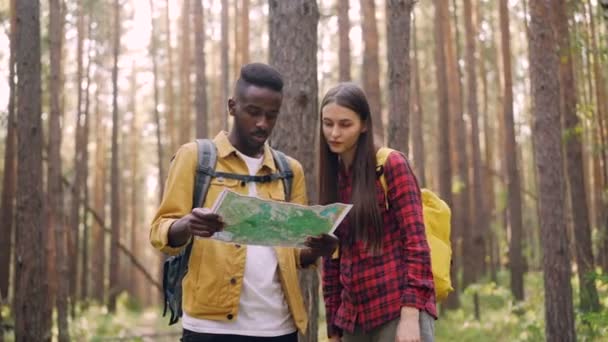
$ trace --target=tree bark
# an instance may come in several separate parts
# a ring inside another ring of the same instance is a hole
[[[191,31],[190,26],[191,12],[191,0],[183,0],[181,21],[182,19],[181,42],[180,71],[180,115],[179,120],[180,132],[177,140],[178,146],[191,140],[192,117],[192,108],[191,85],[190,77],[191,71],[190,67],[191,63]]]
[[[337,3],[338,27],[339,41],[339,78],[340,82],[351,81],[351,63],[350,40],[349,36],[350,30],[350,20],[348,12],[349,10],[349,0],[338,0]]]
[[[438,170],[439,188],[440,197],[451,207],[453,205],[452,196],[452,172],[450,156],[450,137],[449,116],[448,93],[448,87],[446,65],[446,57],[443,31],[445,31],[443,26],[447,24],[448,18],[442,8],[447,4],[446,0],[434,0],[435,14],[434,36],[435,40],[435,58],[438,100],[439,104],[438,109],[438,130],[439,140],[437,144],[439,164]],[[459,304],[458,290],[460,290],[454,282],[457,281],[457,274],[453,266],[451,270],[453,286],[457,290],[452,292],[448,298],[446,304],[448,308],[457,308]]]
[[[170,0],[166,0],[165,6],[164,19],[167,32],[166,33],[166,42],[167,58],[165,90],[166,116],[166,129],[169,139],[169,145],[170,151],[176,151],[178,146],[175,118],[177,117],[178,113],[175,108],[175,103],[174,99],[175,95],[173,80],[174,82],[173,74],[174,70],[173,61],[173,48],[171,44],[172,39],[171,32],[170,9]],[[161,184],[165,178],[160,178]],[[153,40],[155,37],[151,37]]]
[[[141,146],[140,139],[134,136],[129,139],[130,145],[129,158],[127,162],[130,163],[130,178],[129,180],[131,191],[128,199],[130,211],[130,219],[127,223],[129,237],[131,253],[137,258],[139,258],[140,252],[141,239],[140,232],[143,231],[141,225],[140,210],[141,206],[138,199],[142,198],[140,183],[140,154]],[[132,67],[131,82],[131,111],[132,115],[131,119],[130,128],[131,133],[140,131],[139,116],[137,103],[138,95],[137,72],[135,62]],[[141,278],[135,267],[130,265],[128,289],[131,296],[137,299],[138,303],[142,303],[143,298],[139,293]]]
[[[480,46],[480,50],[482,58],[479,64],[483,98],[482,114],[483,124],[484,153],[483,176],[484,180],[483,184],[484,204],[484,215],[489,231],[491,241],[488,243],[493,261],[490,268],[492,280],[497,281],[497,272],[500,267],[500,245],[497,241],[497,235],[491,224],[495,215],[495,189],[492,171],[493,173],[494,153],[495,144],[491,143],[491,139],[496,136],[490,122],[489,103],[488,74],[486,64],[487,60],[493,60],[492,68],[495,72],[496,78],[499,78],[500,70],[498,65],[497,58],[492,58],[492,56],[488,56],[489,50],[497,54],[497,49],[493,39],[490,46]],[[503,93],[500,81],[496,83],[496,93],[501,94]],[[478,23],[481,23],[482,14],[478,15]]]
[[[240,69],[241,61],[240,63],[241,55],[241,46],[240,41],[241,37],[239,21],[241,17],[241,12],[239,8],[239,0],[234,0],[233,3],[233,31],[232,29],[234,47],[232,57],[232,70],[235,72]]]
[[[520,301],[524,299],[524,286],[523,282],[524,268],[524,261],[522,251],[522,210],[520,186],[520,182],[515,135],[513,108],[513,100],[511,64],[511,51],[510,44],[508,3],[507,0],[500,0],[500,19],[503,67],[505,84],[504,88],[503,117],[505,132],[504,150],[508,181],[508,207],[509,219],[511,230],[511,238],[509,246],[509,266],[511,278],[511,290],[516,300]]]
[[[269,28],[270,64],[276,67],[284,76],[283,102],[281,111],[285,116],[278,121],[274,131],[272,142],[275,147],[294,157],[302,163],[305,174],[312,174],[315,169],[315,140],[318,117],[317,50],[317,27],[320,14],[315,0],[269,0],[269,8]],[[306,336],[300,336],[300,341],[317,341],[319,280],[316,271],[309,270],[302,272],[300,281],[309,318],[309,325]],[[307,184],[309,197],[312,203],[316,202],[316,183],[309,180]],[[295,131],[300,133],[296,135],[291,133]]]
[[[362,29],[364,49],[362,72],[362,78],[363,88],[366,94],[370,107],[372,117],[374,124],[374,134],[378,144],[384,144],[384,124],[382,118],[381,93],[379,77],[380,73],[379,60],[379,43],[378,32],[374,0],[360,0],[361,13],[362,17]]]
[[[421,70],[419,64],[417,39],[416,18],[417,17],[413,16],[412,33],[412,47],[413,51],[412,56],[413,61],[414,89],[415,93],[414,100],[414,104],[412,114],[412,134],[413,162],[412,164],[421,187],[426,187],[426,170],[425,163],[426,161],[424,149],[424,142],[423,111],[420,75]]]
[[[195,99],[196,115],[196,138],[206,138],[208,135],[207,102],[205,65],[205,58],[204,49],[205,43],[204,32],[205,32],[203,8],[201,0],[194,0],[194,14],[195,36],[196,81]]]
[[[149,0],[151,19],[150,55],[152,61],[153,73],[153,88],[154,104],[153,113],[156,130],[156,143],[158,163],[159,194],[158,201],[161,201],[164,190],[164,182],[165,178],[164,169],[164,157],[162,139],[162,133],[160,114],[159,110],[160,100],[158,78],[158,60],[156,59],[158,43],[157,39],[155,14],[153,0]],[[165,116],[167,120],[175,114],[169,110]]]
[[[409,128],[410,72],[409,58],[411,13],[414,5],[414,0],[387,0],[386,5],[387,27],[387,49],[388,71],[388,100],[389,118],[387,134],[388,136],[388,146],[404,151],[408,154],[409,148]]]
[[[84,44],[85,32],[84,25],[85,25],[84,2],[78,3],[78,13],[76,25],[77,31],[77,56],[76,93],[77,93],[75,129],[75,148],[73,165],[74,173],[74,184],[71,195],[70,224],[70,233],[68,239],[69,244],[70,266],[70,294],[71,316],[75,318],[76,310],[76,304],[78,296],[78,269],[80,257],[79,253],[80,247],[80,211],[81,207],[80,198],[82,193],[83,183],[83,172],[86,167],[82,167],[84,149],[83,146],[83,128],[84,124],[82,112],[83,48]]]
[[[118,139],[120,122],[118,112],[118,105],[117,101],[118,93],[118,86],[117,82],[118,76],[118,62],[120,47],[120,22],[120,4],[119,0],[114,0],[113,14],[114,18],[113,57],[112,82],[113,86],[112,133],[112,138],[111,183],[111,226],[112,232],[110,254],[110,274],[109,291],[108,308],[111,313],[114,313],[116,309],[116,299],[119,291],[120,259],[120,255],[118,251],[121,233],[120,220],[120,194],[119,153]]]
[[[240,40],[241,48],[240,47],[241,54],[241,58],[240,60],[241,66],[250,62],[250,36],[250,23],[249,19],[250,5],[250,0],[241,0],[240,22],[241,26],[240,34],[241,36]],[[235,73],[237,73],[239,69],[235,69]]]
[[[536,170],[538,175],[540,204],[540,220],[542,236],[545,298],[545,335],[547,341],[576,341],[572,300],[570,260],[564,216],[563,158],[561,148],[561,131],[559,122],[559,76],[558,57],[555,52],[557,44],[551,28],[551,1],[541,0],[530,0],[530,70],[534,115],[533,133],[537,138],[535,146],[536,154]]]
[[[593,71],[595,82],[596,116],[598,124],[598,134],[600,145],[599,151],[602,168],[601,166],[602,184],[605,186],[608,182],[608,156],[605,147],[608,146],[606,136],[606,123],[604,120],[608,109],[605,105],[605,81],[602,73],[601,62],[601,54],[597,40],[596,32],[596,28],[593,10],[593,6],[589,0],[586,1],[589,20],[589,25],[591,36],[591,51],[593,51]],[[601,253],[600,264],[603,270],[608,270],[608,251],[605,250],[608,248],[608,200],[603,193],[603,191],[598,191],[598,199],[599,215],[598,219],[600,231],[602,232],[603,240],[600,244],[600,249]]]
[[[48,170],[47,193],[48,212],[47,217],[48,231],[55,235],[55,247],[56,253],[55,258],[57,286],[56,299],[58,338],[59,342],[66,342],[70,340],[68,317],[69,277],[69,268],[67,250],[67,242],[63,196],[61,149],[62,139],[60,120],[63,115],[61,106],[63,91],[62,49],[63,45],[63,27],[64,17],[62,12],[63,4],[62,0],[49,0],[49,7],[50,12],[49,27],[50,67],[49,92],[50,106],[48,137]]]
[[[90,91],[91,79],[90,72],[93,57],[91,44],[89,42],[87,54],[88,58],[85,74],[86,81],[85,96],[84,120],[83,133],[83,152],[82,165],[83,171],[82,188],[84,203],[88,203],[89,193],[88,183],[89,173],[89,156],[88,147],[90,136]],[[80,289],[80,299],[86,307],[86,300],[90,297],[89,290],[89,281],[90,277],[89,268],[89,253],[92,249],[90,247],[90,229],[88,219],[88,213],[83,210],[83,222],[82,257]],[[88,28],[88,36],[91,40],[92,23],[92,19],[89,17]]]
[[[483,177],[482,189],[483,201],[483,216],[485,224],[488,229],[488,243],[491,258],[490,267],[491,279],[497,282],[497,272],[499,265],[500,246],[496,241],[496,235],[491,225],[493,214],[495,210],[494,199],[494,183],[492,179],[491,166],[493,159],[493,147],[490,141],[493,136],[489,122],[488,87],[488,83],[486,71],[486,57],[483,53],[479,62],[481,83],[482,85],[483,102],[481,119],[483,120],[483,136],[485,149],[484,152],[484,160],[481,166]],[[498,84],[498,92],[501,93],[500,84]]]
[[[16,171],[17,164],[16,155],[16,132],[15,107],[16,91],[15,78],[16,64],[15,66],[17,39],[16,4],[16,0],[10,0],[10,45],[9,68],[9,98],[8,107],[7,130],[4,160],[4,173],[2,187],[2,195],[0,213],[0,222],[3,222],[0,237],[0,300],[3,301],[8,298],[10,283],[10,269],[12,249],[12,241],[14,222],[15,190],[15,186],[17,175]]]
[[[559,70],[561,117],[562,127],[566,137],[565,146],[566,156],[565,160],[574,228],[575,247],[579,285],[580,306],[583,311],[598,311],[600,307],[595,280],[589,276],[595,271],[593,255],[593,247],[591,239],[591,228],[589,219],[583,166],[581,134],[579,132],[580,124],[577,114],[577,97],[570,42],[570,34],[568,26],[569,16],[562,1],[553,1],[553,24],[559,46]]]
[[[40,4],[38,0],[16,2],[16,22],[18,26],[16,38],[16,75],[18,80],[17,95],[17,152],[16,221],[15,240],[15,296],[14,300],[15,334],[15,341],[33,341],[50,340],[52,331],[45,329],[45,285],[47,277],[44,272],[45,256],[43,245],[43,205],[42,162],[43,130],[41,118],[41,71]]]
[[[452,212],[453,216],[452,239],[455,243],[453,247],[453,262],[455,269],[463,269],[463,279],[461,289],[469,285],[465,280],[476,280],[481,272],[481,268],[484,258],[483,248],[469,252],[477,254],[476,263],[467,268],[463,267],[462,261],[465,240],[471,241],[470,220],[470,190],[468,176],[469,161],[467,147],[466,130],[463,117],[463,96],[462,73],[458,62],[460,58],[460,42],[455,2],[453,2],[454,7],[452,13],[454,21],[454,27],[455,39],[446,39],[446,59],[448,83],[448,89],[452,145],[452,161],[456,177],[456,183],[454,188]],[[444,36],[452,38],[452,26],[449,19],[444,27]],[[444,7],[445,17],[449,16],[449,5],[447,1]]]
[[[230,47],[228,34],[229,20],[229,7],[228,0],[222,0],[222,9],[221,32],[221,68],[222,72],[221,77],[221,103],[219,115],[221,115],[222,121],[222,130],[228,130],[227,106],[229,95],[229,82],[230,78],[229,67],[229,51]]]
[[[470,227],[465,227],[468,237],[463,239],[463,272],[467,275],[467,269],[476,267],[480,269],[485,258],[485,249],[488,226],[485,221],[485,203],[482,197],[482,188],[484,180],[481,167],[481,159],[478,104],[477,95],[476,50],[475,41],[477,38],[477,29],[474,22],[473,11],[473,6],[471,0],[464,0],[464,10],[466,50],[467,96],[467,109],[471,124],[470,142],[472,158],[472,178],[469,183],[472,185],[472,197],[473,201],[472,212],[474,213]],[[463,288],[467,283],[463,274]],[[482,253],[473,252],[478,251]]]
[[[95,163],[93,193],[93,206],[96,212],[100,214],[102,220],[105,220],[106,194],[106,174],[107,130],[103,122],[104,113],[101,108],[100,87],[97,87],[95,94],[95,126],[94,131],[96,132],[95,153]],[[106,261],[106,238],[103,227],[103,222],[94,221],[92,225],[92,236],[97,246],[93,251],[92,256],[93,279],[92,288],[92,298],[96,299],[99,303],[105,303],[105,299]],[[103,84],[102,72],[96,71],[96,84]]]

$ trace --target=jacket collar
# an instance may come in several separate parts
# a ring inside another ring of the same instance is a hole
[[[232,154],[236,154],[237,150],[230,142],[228,138],[228,133],[224,131],[220,131],[213,140],[217,148],[218,158],[225,158]],[[268,167],[273,173],[277,170],[270,146],[266,142],[264,145],[264,157],[262,165]]]

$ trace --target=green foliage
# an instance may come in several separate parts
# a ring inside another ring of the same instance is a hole
[[[14,323],[11,310],[10,305],[2,303],[0,305],[0,323],[3,327],[0,327],[0,334],[4,333],[5,339],[7,341],[11,341],[13,337],[12,328],[10,332],[4,330],[8,330],[8,327],[14,327]]]
[[[508,273],[502,271],[499,275],[499,284],[491,283],[470,285],[461,296],[462,308],[456,311],[442,312],[439,319],[436,323],[436,341],[544,341],[544,292],[542,276],[540,272],[528,273],[525,279],[526,301],[519,303],[515,303],[508,287]],[[605,310],[599,313],[583,313],[576,311],[576,320],[577,338],[581,341],[605,341],[608,337],[608,311],[604,308],[608,307],[608,275],[596,274],[600,298],[604,298],[602,306]],[[473,297],[476,292],[479,297],[481,319],[477,321],[474,316]],[[573,297],[577,302],[578,296],[576,282],[576,277],[573,278],[574,290]]]
[[[181,327],[179,324],[169,327],[167,318],[161,317],[161,308],[157,306],[143,310],[138,302],[123,292],[118,298],[116,311],[114,314],[110,314],[105,306],[92,305],[85,311],[80,313],[75,319],[70,322],[70,327],[72,339],[76,341],[105,341],[113,339],[124,338],[124,341],[144,341],[141,337],[137,336],[158,334],[163,337],[154,340],[162,341],[166,340],[171,341],[177,340],[179,335],[166,336],[167,333],[180,333]]]
[[[579,330],[579,338],[583,341],[591,341],[608,337],[608,274],[598,272],[589,275],[589,277],[595,279],[600,300],[600,305],[602,309],[600,312],[578,312],[577,317],[577,327]]]
[[[543,305],[542,288],[542,279],[528,276],[526,282],[528,295],[526,301],[519,303],[515,303],[508,287],[502,286],[492,282],[484,284],[475,284],[468,287],[461,297],[462,308],[456,311],[442,312],[440,319],[436,323],[436,333],[437,341],[479,341],[483,340],[504,341],[536,341],[544,339],[544,316],[542,312]],[[474,316],[473,299],[476,292],[479,298],[481,320],[477,321]],[[499,283],[508,283],[507,274],[503,272],[499,275]],[[534,289],[535,295],[530,294],[530,289]]]
[[[454,176],[452,180],[452,193],[456,194],[460,194],[465,188],[465,184],[459,176]]]
[[[563,134],[562,141],[564,145],[569,143],[574,139],[582,139],[583,133],[583,128],[581,124],[580,123],[573,127],[566,129],[564,129]]]
[[[498,283],[487,282],[470,285],[461,295],[462,308],[454,311],[440,310],[440,317],[435,324],[436,341],[491,341],[495,342],[508,341],[544,341],[544,299],[543,276],[541,272],[529,272],[525,278],[526,301],[515,303],[508,287],[509,275],[507,271],[503,271],[498,274]],[[73,341],[104,341],[118,339],[125,341],[143,341],[143,336],[153,336],[154,341],[174,341],[179,338],[181,330],[180,323],[169,328],[166,318],[161,317],[160,306],[144,309],[132,298],[123,293],[118,299],[116,313],[110,314],[105,306],[91,304],[86,311],[77,312],[77,317],[70,321],[71,336]],[[577,340],[582,341],[608,341],[608,274],[597,272],[591,275],[596,281],[603,311],[595,313],[584,313],[576,311]],[[321,298],[319,317],[319,341],[327,341],[324,306]],[[0,308],[4,323],[12,324],[10,309],[6,304]],[[475,294],[479,296],[480,320],[475,320],[473,301]],[[578,296],[578,288],[577,277],[573,277],[573,299],[577,308]],[[7,341],[13,341],[13,334],[5,334]],[[56,326],[53,332],[57,336]]]

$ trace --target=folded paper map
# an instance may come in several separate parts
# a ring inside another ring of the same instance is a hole
[[[352,205],[339,203],[324,205],[307,206],[291,203],[263,199],[242,195],[225,189],[218,197],[212,209],[213,212],[219,214],[226,224],[224,231],[214,234],[213,238],[224,241],[245,244],[271,246],[281,246],[302,247],[307,236],[316,236],[323,233],[332,234],[352,207]]]

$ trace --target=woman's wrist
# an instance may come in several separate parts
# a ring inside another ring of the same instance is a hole
[[[401,317],[402,319],[406,318],[405,319],[413,318],[418,319],[419,315],[419,309],[414,307],[411,307],[405,306],[401,308]]]

